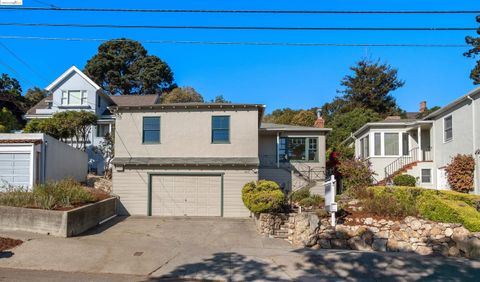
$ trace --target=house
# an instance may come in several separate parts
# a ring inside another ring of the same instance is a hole
[[[301,182],[320,187],[325,177],[325,136],[329,129],[321,128],[265,124],[261,123],[265,107],[257,104],[182,103],[184,104],[152,104],[140,106],[117,105],[110,108],[116,117],[114,170],[113,171],[113,193],[120,197],[122,214],[172,216],[208,216],[241,217],[249,216],[249,211],[245,208],[241,198],[241,191],[245,183],[262,179],[271,179],[277,181],[286,192],[300,187],[294,187]],[[321,187],[315,190],[321,193]],[[324,126],[319,121],[317,126]]]
[[[480,88],[476,88],[458,99],[421,119],[410,119],[388,118],[383,121],[368,123],[352,134],[350,138],[346,141],[355,146],[355,157],[369,160],[372,168],[376,174],[376,182],[384,182],[397,174],[409,174],[415,176],[418,180],[418,186],[437,189],[449,189],[445,170],[445,166],[450,162],[452,157],[458,154],[469,154],[475,158],[475,188],[474,193],[479,194],[480,172],[479,168],[480,146],[480,116],[478,112],[480,108]],[[422,101],[421,112],[426,106]]]
[[[72,178],[81,181],[85,181],[87,173],[87,154],[55,139],[45,134],[4,133],[6,134],[0,134],[0,188],[11,185],[29,188],[36,184],[68,178]]]
[[[112,133],[114,128],[115,118],[107,108],[114,105],[128,105],[156,103],[158,100],[158,95],[150,95],[110,96],[103,91],[97,84],[75,66],[72,66],[45,88],[51,94],[45,98],[28,110],[25,116],[26,120],[48,118],[57,112],[66,111],[87,111],[95,113],[98,118],[98,122],[96,126],[92,126],[88,140],[86,151],[89,157],[88,167],[90,171],[103,175],[104,162],[103,157],[95,151],[95,147],[101,144],[106,134]],[[75,139],[70,143],[76,146]]]

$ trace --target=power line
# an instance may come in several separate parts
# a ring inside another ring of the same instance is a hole
[[[48,80],[43,76],[43,75],[38,72],[25,61],[20,57],[13,51],[4,44],[5,43],[0,42],[0,46],[2,47],[9,53],[25,66],[33,73],[43,80],[46,81]]]
[[[187,26],[173,25],[169,26],[163,25],[126,25],[104,24],[87,24],[65,23],[30,23],[8,22],[0,22],[0,26],[10,26],[33,27],[63,27],[86,28],[104,28],[127,29],[194,29],[217,30],[266,30],[289,31],[474,31],[479,28],[474,27],[279,27],[265,26],[261,27],[257,26]]]
[[[412,47],[435,48],[467,48],[471,46],[464,44],[433,44],[411,43],[401,43],[397,44],[383,43],[378,44],[372,43],[313,43],[291,42],[242,42],[220,41],[189,41],[167,40],[145,40],[139,39],[138,42],[156,44],[174,44],[197,45],[242,45],[265,46],[280,46],[303,47]],[[0,36],[0,39],[28,40],[51,41],[73,41],[94,42],[117,41],[126,41],[128,40],[117,39],[95,38],[56,37],[47,37],[25,36]]]
[[[61,11],[66,12],[112,12],[135,13],[217,13],[240,14],[479,14],[480,10],[435,10],[431,11],[423,10],[410,11],[406,10],[402,11],[372,11],[350,10],[272,10],[233,10],[199,9],[135,9],[113,8],[69,8],[47,7],[22,7],[10,6],[0,8],[0,10],[38,11],[53,11],[57,12]]]
[[[4,61],[0,59],[0,64],[3,65],[11,71],[18,77],[22,77],[28,84],[28,85],[32,86],[34,85],[27,77],[22,75],[18,72],[12,67]]]

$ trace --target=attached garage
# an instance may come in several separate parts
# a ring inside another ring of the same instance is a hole
[[[150,176],[149,199],[149,215],[160,216],[223,216],[222,200],[223,196],[223,174],[158,174],[152,173]]]
[[[1,185],[9,185],[16,186],[29,187],[31,182],[31,159],[32,157],[30,152],[16,152],[12,150],[11,152],[0,151],[0,177]],[[11,147],[8,149],[12,149]]]

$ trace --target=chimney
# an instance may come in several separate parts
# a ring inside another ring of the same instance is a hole
[[[420,107],[419,112],[422,113],[426,111],[427,109],[427,105],[426,101],[422,101],[421,103],[420,101]]]
[[[314,124],[314,127],[320,128],[324,128],[325,121],[324,120],[321,116],[321,110],[319,109],[317,109],[317,119]]]

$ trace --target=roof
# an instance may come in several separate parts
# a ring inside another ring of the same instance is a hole
[[[0,136],[0,144],[39,144],[43,142],[44,138],[44,134],[40,133],[1,133]]]
[[[458,105],[467,100],[469,100],[469,97],[474,96],[480,94],[480,87],[477,87],[466,94],[455,100],[449,104],[439,109],[428,115],[424,118],[426,120],[434,118],[451,109]]]
[[[113,106],[112,108],[119,111],[126,110],[150,110],[152,109],[157,110],[180,109],[238,109],[242,108],[246,109],[250,109],[254,108],[261,109],[265,108],[265,106],[260,104],[248,104],[226,103],[203,103],[193,102],[191,103],[178,103],[164,104],[142,105],[123,105]]]
[[[206,158],[160,158],[138,157],[133,158],[125,157],[115,157],[112,162],[115,165],[144,165],[148,166],[152,165],[161,166],[184,166],[188,165],[199,166],[220,166],[227,165],[254,166],[259,166],[259,159],[255,157],[245,158],[239,158],[241,157],[233,158],[216,157]]]
[[[28,115],[32,115],[36,114],[36,110],[39,109],[46,109],[48,108],[48,104],[47,101],[52,101],[52,95],[49,95],[41,100],[36,104],[29,109],[27,110],[26,114]]]
[[[145,106],[157,104],[159,99],[159,95],[157,94],[152,94],[148,95],[124,95],[110,96],[111,100],[118,106],[122,107],[127,106]]]
[[[331,131],[331,129],[330,128],[326,128],[310,127],[304,126],[288,125],[284,124],[266,123],[261,123],[260,128],[260,130],[265,131]]]
[[[51,91],[55,86],[61,82],[68,76],[73,72],[75,72],[78,74],[94,87],[97,91],[101,89],[99,85],[97,84],[85,74],[81,71],[75,66],[72,66],[49,85],[45,88],[47,91]]]
[[[390,126],[394,125],[403,126],[411,126],[421,124],[429,124],[433,123],[431,121],[427,121],[415,119],[400,119],[396,120],[384,120],[376,122],[371,122],[367,123],[357,130],[351,134],[348,138],[341,142],[343,144],[349,141],[352,137],[357,135],[362,132],[368,128],[373,127]]]

